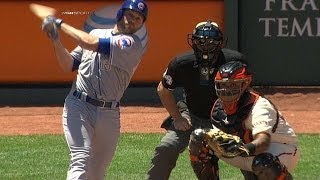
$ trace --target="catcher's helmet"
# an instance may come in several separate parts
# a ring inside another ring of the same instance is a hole
[[[143,15],[144,19],[144,22],[147,18],[148,12],[148,8],[146,2],[143,0],[125,0],[118,12],[116,18],[118,22],[123,16],[124,10],[126,9],[130,9],[138,12]]]
[[[216,93],[223,103],[233,104],[234,105],[240,98],[244,91],[248,88],[250,84],[252,79],[252,75],[248,71],[247,65],[244,63],[240,61],[230,61],[220,67],[220,68],[216,75],[215,80],[215,85]]]
[[[197,24],[192,34],[188,34],[188,43],[193,49],[198,57],[200,54],[200,59],[203,60],[212,59],[214,54],[219,54],[216,52],[220,51],[223,45],[223,35],[217,24],[218,23],[216,23],[209,20],[206,22],[201,22]]]

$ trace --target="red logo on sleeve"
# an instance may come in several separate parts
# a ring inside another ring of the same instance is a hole
[[[123,37],[118,38],[116,41],[117,46],[121,49],[123,49],[130,48],[133,44],[133,39],[131,37],[125,36],[121,36]]]

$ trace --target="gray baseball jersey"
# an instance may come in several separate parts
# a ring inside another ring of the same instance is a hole
[[[78,46],[71,54],[74,59],[82,63],[79,65],[77,78],[75,84],[75,88],[80,91],[85,92],[91,97],[107,101],[119,101],[130,82],[130,80],[134,73],[146,49],[147,41],[147,37],[146,28],[143,27],[133,35],[112,35],[112,29],[96,29],[90,32],[91,35],[94,35],[105,39],[100,39],[99,52],[95,52],[84,49]]]

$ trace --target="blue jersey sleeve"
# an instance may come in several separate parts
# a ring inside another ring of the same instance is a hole
[[[99,38],[98,51],[100,53],[102,53],[108,56],[110,55],[110,40],[111,42],[110,38]]]

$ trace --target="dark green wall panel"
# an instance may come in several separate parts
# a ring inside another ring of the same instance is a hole
[[[238,47],[238,50],[245,54],[255,74],[254,85],[320,85],[320,10],[320,0],[316,0],[312,1],[308,0],[291,1],[273,0],[241,0],[234,4],[229,0],[226,1],[226,21],[237,22],[235,26],[226,22],[226,34],[235,33],[234,29],[238,29],[238,34],[230,37],[238,37],[238,39],[229,39],[230,47]],[[229,12],[233,9],[238,11],[238,15],[233,15]]]

